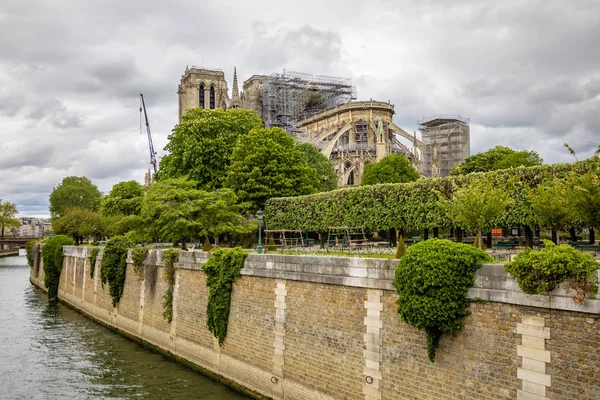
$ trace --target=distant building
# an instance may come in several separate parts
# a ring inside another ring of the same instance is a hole
[[[449,175],[453,166],[462,162],[465,158],[470,156],[470,119],[459,116],[449,115],[437,115],[418,122],[423,144],[422,161],[422,174],[428,177],[433,177],[437,176],[444,177]]]

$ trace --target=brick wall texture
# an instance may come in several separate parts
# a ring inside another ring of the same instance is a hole
[[[471,315],[464,319],[465,330],[442,336],[435,363],[428,362],[425,333],[403,323],[396,311],[397,295],[391,290],[370,291],[366,288],[242,275],[233,286],[228,335],[221,348],[206,327],[206,306],[208,294],[204,275],[198,266],[191,269],[177,264],[173,322],[169,323],[163,317],[163,294],[167,288],[161,266],[151,266],[140,279],[128,264],[125,290],[117,307],[112,307],[107,285],[103,289],[99,280],[100,258],[91,279],[88,259],[70,255],[65,259],[59,287],[59,297],[94,318],[170,352],[266,398],[293,399],[600,399],[600,315],[494,302],[476,303],[471,306]],[[32,269],[31,282],[43,288],[43,268]]]

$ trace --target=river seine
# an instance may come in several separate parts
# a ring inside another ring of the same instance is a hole
[[[29,269],[25,256],[0,258],[0,399],[213,399],[245,399],[246,397],[198,373],[158,355],[96,323],[62,304],[49,304],[45,293],[33,286],[29,281]]]

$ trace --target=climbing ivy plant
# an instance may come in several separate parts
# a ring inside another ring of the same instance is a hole
[[[89,258],[90,268],[90,278],[94,278],[95,267],[97,258],[100,248],[96,247],[93,247],[90,254]]]
[[[467,298],[467,290],[474,285],[474,272],[485,262],[493,262],[492,257],[485,252],[468,245],[437,239],[431,239],[409,247],[401,258],[396,269],[393,284],[398,293],[398,311],[403,321],[412,326],[426,330],[428,359],[433,363],[442,333],[463,329],[461,318],[470,314],[468,307],[473,300]]]
[[[113,236],[107,243],[104,249],[101,265],[101,280],[103,287],[105,283],[109,283],[109,292],[112,298],[112,304],[114,308],[119,301],[122,295],[126,276],[127,259],[128,249],[133,246],[133,243],[123,236]]]
[[[565,244],[556,246],[552,241],[544,240],[545,247],[539,251],[527,249],[517,255],[513,261],[505,265],[505,270],[511,274],[525,293],[538,294],[551,291],[559,284],[564,281],[569,281],[576,292],[572,297],[574,303],[583,304],[588,291],[593,297],[598,293],[598,286],[591,280],[594,278],[593,273],[599,266],[592,256]]]
[[[148,247],[136,246],[130,250],[131,252],[131,257],[134,271],[140,280],[142,280],[144,276],[144,263],[149,251]]]
[[[207,307],[207,327],[219,341],[219,345],[222,345],[226,337],[230,310],[232,287],[238,277],[243,266],[248,253],[242,250],[240,246],[233,249],[217,249],[213,250],[212,255],[202,267],[203,270],[206,275],[206,283],[209,289],[209,295]]]
[[[45,286],[48,290],[48,296],[51,300],[57,297],[59,281],[64,257],[63,246],[73,245],[74,243],[70,237],[63,235],[59,235],[51,238],[46,242],[42,249],[42,256],[44,264],[44,282]]]
[[[168,286],[163,298],[163,316],[169,323],[172,321],[173,311],[173,293],[175,282],[175,270],[174,265],[178,260],[178,252],[174,249],[167,249],[162,252],[161,259],[164,265],[163,279],[167,282]]]

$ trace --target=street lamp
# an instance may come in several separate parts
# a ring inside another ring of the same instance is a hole
[[[258,241],[257,254],[261,254],[263,253],[262,240],[262,229],[263,215],[264,215],[262,210],[259,210],[257,213],[258,222],[259,224]]]

